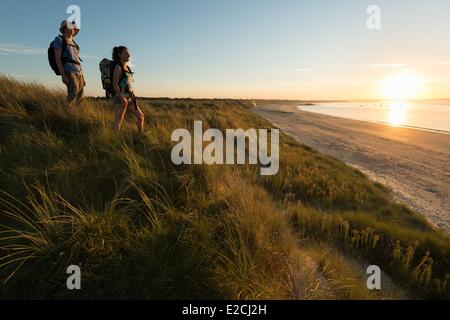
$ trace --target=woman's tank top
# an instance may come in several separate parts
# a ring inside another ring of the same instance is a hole
[[[122,68],[122,72],[121,79],[119,82],[119,87],[122,94],[126,94],[133,93],[133,85],[134,81],[133,72],[128,68],[130,67],[124,67],[126,68]]]

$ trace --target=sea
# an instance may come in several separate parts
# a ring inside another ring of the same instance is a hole
[[[298,108],[304,111],[357,120],[381,123],[393,126],[413,128],[417,129],[440,132],[450,134],[450,100],[429,100],[425,101],[374,101],[330,102],[300,105]]]

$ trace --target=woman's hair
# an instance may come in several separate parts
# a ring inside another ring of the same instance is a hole
[[[112,57],[113,61],[115,61],[117,63],[121,63],[121,60],[119,55],[125,50],[128,49],[124,46],[113,47]]]

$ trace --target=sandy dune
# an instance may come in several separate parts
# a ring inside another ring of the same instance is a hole
[[[359,169],[368,175],[372,180],[380,182],[391,187],[396,198],[423,214],[435,225],[450,232],[450,135],[413,129],[394,127],[386,125],[345,119],[301,111],[294,106],[267,105],[255,107],[254,111],[269,120],[285,132],[297,138],[300,142],[341,160]]]

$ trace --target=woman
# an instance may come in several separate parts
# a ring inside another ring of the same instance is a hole
[[[132,85],[134,81],[133,74],[128,66],[128,62],[130,61],[130,54],[128,49],[123,46],[118,47],[114,47],[112,57],[116,65],[114,69],[113,80],[113,86],[116,94],[114,98],[114,102],[116,111],[116,117],[114,126],[115,130],[119,130],[123,122],[127,110],[129,110],[137,117],[137,126],[140,133],[143,133],[144,127],[144,115],[137,103],[134,93]]]

